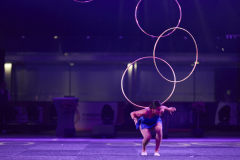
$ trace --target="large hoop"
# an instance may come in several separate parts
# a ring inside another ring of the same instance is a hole
[[[198,61],[198,51],[197,44],[194,38],[191,33],[186,30],[186,29],[178,27],[173,27],[171,28],[170,28],[164,31],[158,38],[154,46],[153,55],[153,59],[155,67],[160,75],[166,80],[170,82],[175,82],[173,83],[181,82],[187,79],[193,72],[194,71]],[[171,29],[177,30],[175,29],[180,29],[186,31],[192,38],[194,42],[196,50],[196,59],[192,70],[188,76],[181,80],[177,81],[176,80],[172,81],[164,77],[160,72],[156,64],[155,57],[155,53],[156,47],[160,38],[163,37],[164,33],[170,30],[173,30]]]
[[[139,24],[137,17],[137,13],[138,7],[140,3],[142,0],[139,0],[139,1],[135,9],[135,19],[138,26],[142,32],[149,36],[157,38],[158,37],[160,36],[155,36],[147,33],[147,32],[143,30]],[[178,27],[181,21],[182,15],[181,7],[177,0],[175,0],[179,8],[180,14],[180,16],[176,27]],[[165,37],[173,33],[175,30],[174,30],[169,33],[161,37]]]
[[[134,105],[141,108],[145,108],[148,106],[144,107],[146,106],[141,106],[136,104],[129,100],[127,96],[125,94],[123,87],[123,81],[125,74],[132,65],[138,61],[146,58],[152,58],[156,59],[155,58],[160,60],[164,62],[169,66],[173,73],[174,79],[176,81],[175,73],[173,69],[166,61],[162,59],[157,57],[148,56],[146,57],[142,57],[136,60],[129,65],[124,72],[121,79],[121,86],[122,92],[124,96],[128,101],[129,102]],[[171,93],[167,99],[162,102],[162,104],[166,102],[172,95],[175,89],[176,83],[175,81],[174,84],[173,89]]]

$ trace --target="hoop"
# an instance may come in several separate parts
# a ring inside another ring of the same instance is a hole
[[[153,55],[153,59],[155,67],[160,75],[166,80],[170,82],[175,82],[173,83],[181,82],[187,79],[192,74],[196,67],[198,60],[198,49],[197,44],[194,38],[191,33],[186,30],[186,29],[178,27],[173,27],[171,28],[170,28],[164,31],[158,38],[154,46]],[[156,47],[160,38],[164,36],[161,36],[166,32],[172,29],[173,29],[175,29],[173,30],[180,29],[186,31],[192,38],[194,42],[196,49],[196,59],[192,70],[188,76],[181,80],[177,81],[176,80],[172,81],[164,77],[160,72],[156,64],[155,57],[155,53]]]
[[[74,0],[76,2],[83,3],[87,3],[93,1],[93,0],[84,1]]]
[[[138,7],[140,3],[142,0],[139,0],[139,1],[135,9],[135,19],[137,24],[141,31],[147,35],[152,37],[156,37],[156,38],[160,36],[155,36],[147,33],[147,32],[143,30],[139,24],[137,17],[137,13]],[[176,27],[178,27],[181,21],[182,15],[181,7],[177,0],[175,0],[179,8],[180,14],[180,16]],[[161,37],[165,37],[173,33],[176,29],[167,34]]]
[[[136,60],[129,65],[124,72],[121,79],[121,86],[122,92],[124,96],[128,101],[129,102],[134,105],[141,108],[146,108],[145,106],[141,106],[136,104],[129,100],[127,96],[125,94],[123,87],[123,79],[125,75],[126,71],[127,72],[129,68],[130,67],[135,63],[140,60],[147,58],[152,58],[156,59],[155,58],[160,60],[164,62],[169,66],[173,73],[174,79],[176,81],[175,73],[173,69],[166,61],[162,59],[157,57],[148,56],[146,57],[142,57]],[[162,104],[166,102],[172,95],[175,89],[176,83],[175,81],[174,84],[173,89],[172,91],[168,98],[162,102]]]

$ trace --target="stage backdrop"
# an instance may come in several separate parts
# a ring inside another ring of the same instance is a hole
[[[225,102],[220,102],[216,111],[215,121],[215,125],[225,125],[223,126],[230,125],[237,125],[238,121],[237,118],[238,111],[237,106],[238,105],[237,103]]]
[[[103,124],[101,115],[103,107],[106,105],[112,106],[111,107],[114,112],[113,124],[115,124],[117,117],[117,111],[118,103],[110,102],[79,102],[77,108],[74,119],[75,127],[76,131],[87,131],[92,130],[93,126]]]

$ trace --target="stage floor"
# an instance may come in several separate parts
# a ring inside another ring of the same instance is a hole
[[[128,138],[108,139],[77,138],[16,138],[10,137],[8,138],[0,138],[0,159],[3,160],[65,160],[135,160],[150,159],[173,160],[235,160],[240,159],[240,138],[203,138],[199,139],[193,138],[175,138],[163,139],[160,150],[161,157],[154,157],[155,142],[152,138],[147,148],[148,156],[141,156],[141,138],[133,139]]]

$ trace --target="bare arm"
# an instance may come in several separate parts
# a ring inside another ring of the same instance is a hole
[[[148,114],[146,109],[149,109],[147,108],[145,109],[143,109],[138,111],[134,111],[130,113],[131,118],[134,120],[135,124],[137,123],[137,118],[139,118],[140,117]]]
[[[176,108],[175,107],[171,107],[161,106],[161,110],[163,110],[163,112],[166,110],[170,112],[171,115],[172,113],[172,112],[176,111]]]

